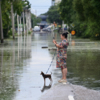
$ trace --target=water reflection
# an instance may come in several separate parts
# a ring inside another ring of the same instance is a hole
[[[31,37],[29,37],[29,36],[25,38],[25,43],[27,38],[30,41],[27,44],[27,45],[23,45],[23,41],[22,43],[23,38],[22,37],[18,37],[18,39],[14,41],[13,40],[9,41],[3,45],[1,45],[0,52],[0,100],[12,100],[18,87],[18,82],[19,78],[18,80],[19,77],[18,76],[23,68],[23,60],[28,59],[30,56],[31,47],[30,40],[31,42]],[[25,51],[27,52],[23,55],[23,48],[25,48],[25,47],[29,49]],[[29,43],[30,45],[28,45]]]
[[[1,91],[2,83],[2,72],[3,60],[3,50],[1,50],[0,59],[0,89]],[[1,93],[1,92],[0,91],[0,93]]]
[[[72,51],[74,52],[68,51],[68,57],[67,62],[69,62],[71,63],[68,63],[68,67],[69,73],[68,77],[70,82],[76,84],[82,85],[93,89],[97,89],[100,90],[100,76],[99,78],[100,74],[100,66],[99,62],[100,56],[100,52],[92,52],[91,50],[89,51],[84,51],[80,50],[82,51],[76,51],[78,52]]]
[[[52,85],[51,82],[47,87],[44,83],[43,89],[42,87],[41,92],[45,92],[43,91],[50,89]]]

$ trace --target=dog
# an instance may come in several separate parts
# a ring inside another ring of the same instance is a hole
[[[41,70],[41,74],[39,75],[42,75],[44,79],[44,85],[45,83],[45,79],[48,78],[49,78],[52,83],[52,79],[50,74],[44,74]],[[51,72],[51,74],[52,74],[52,73]]]

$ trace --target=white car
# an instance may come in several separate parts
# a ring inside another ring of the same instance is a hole
[[[34,31],[40,31],[40,27],[38,26],[34,26],[33,32]]]

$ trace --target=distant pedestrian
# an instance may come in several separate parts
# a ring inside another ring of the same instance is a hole
[[[61,68],[62,74],[62,79],[57,82],[67,82],[66,78],[67,74],[67,62],[66,64],[67,56],[67,48],[69,44],[68,39],[67,41],[67,36],[68,32],[64,33],[62,33],[61,36],[62,41],[59,45],[55,40],[54,38],[53,42],[57,48],[57,66],[55,67],[60,68]]]
[[[60,33],[61,29],[61,25],[58,25],[58,33]]]

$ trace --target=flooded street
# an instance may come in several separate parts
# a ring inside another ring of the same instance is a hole
[[[98,90],[100,91],[100,42],[94,41],[94,42],[87,39],[73,39],[71,43],[71,47],[69,47],[68,54],[68,60],[67,58],[68,66],[68,71],[69,69],[68,78],[69,82],[73,83],[74,84],[81,85],[87,87],[91,89]]]
[[[54,47],[53,43],[52,42],[52,36],[54,36],[50,33],[33,33],[31,37],[31,35],[27,36],[21,36],[19,37],[15,40],[7,40],[2,46],[0,43],[0,100],[39,100],[40,97],[49,89],[58,82],[58,81],[61,77],[61,73],[60,69],[56,69],[56,56],[51,67],[48,73],[52,74],[53,82],[51,87],[50,82],[47,78],[46,82],[46,86],[44,86],[44,81],[41,75],[40,74],[42,70],[45,74],[50,64],[54,54],[54,51],[52,50],[49,51],[48,48],[44,49],[41,47],[46,46],[50,48]],[[78,39],[72,38],[74,39],[69,39],[70,43],[68,50],[67,69],[68,67],[68,81],[71,83],[84,86],[88,88],[94,89],[100,91],[100,42],[96,41],[91,41],[87,39]],[[61,41],[59,35],[60,34],[55,33],[58,42],[60,42]]]

